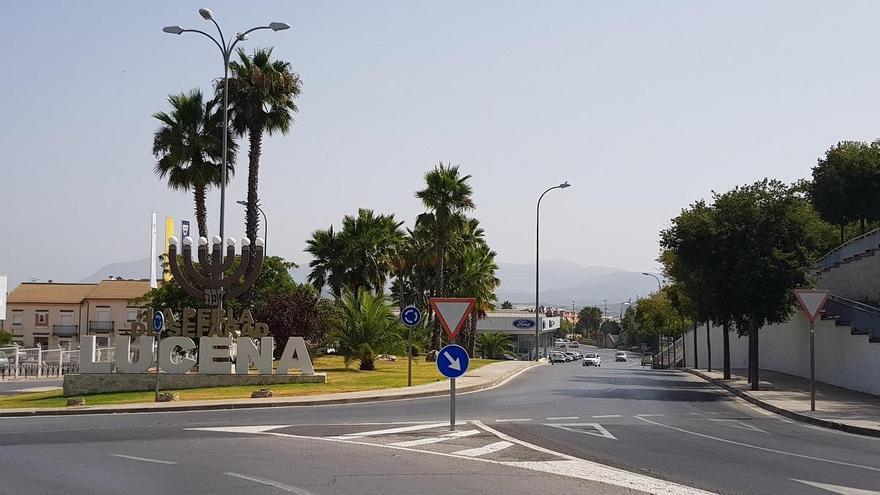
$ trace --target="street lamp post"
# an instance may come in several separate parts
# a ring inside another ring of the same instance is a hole
[[[538,342],[540,330],[539,309],[539,259],[540,237],[540,230],[539,226],[540,220],[540,209],[541,201],[546,194],[552,190],[557,189],[563,189],[571,186],[567,181],[555,186],[551,187],[545,190],[539,197],[536,208],[536,286],[535,323],[535,361],[539,361],[539,344]]]
[[[264,235],[263,239],[264,245],[264,252],[266,252],[268,224],[266,214],[259,205],[257,207],[263,218],[264,228]],[[247,206],[247,202],[239,199],[236,203],[243,206]]]
[[[204,20],[213,22],[219,34],[219,41],[213,36],[201,30],[193,29],[185,29],[177,25],[163,27],[163,32],[178,35],[189,32],[200,34],[208,38],[220,49],[223,60],[224,71],[223,110],[222,162],[219,225],[220,238],[224,239],[225,213],[225,192],[227,180],[227,151],[228,129],[228,74],[229,62],[234,49],[238,42],[246,40],[249,33],[259,30],[270,29],[276,32],[289,29],[289,25],[282,22],[273,22],[266,26],[258,26],[238,33],[227,43],[220,27],[214,18],[212,11],[206,8],[201,8],[198,12]]]
[[[656,279],[656,280],[658,284],[658,294],[662,289],[662,287],[661,280],[654,274],[646,272],[641,273],[646,276],[650,276]]]

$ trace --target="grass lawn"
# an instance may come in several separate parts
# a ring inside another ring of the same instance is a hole
[[[357,361],[353,362],[349,368],[345,368],[342,357],[337,356],[324,356],[314,360],[314,366],[317,372],[327,372],[327,382],[323,384],[287,384],[271,385],[275,397],[303,396],[310,395],[403,387],[407,385],[407,360],[398,358],[396,362],[376,361],[376,371],[361,371],[357,369]],[[16,394],[8,396],[0,396],[0,408],[64,407],[67,399],[59,391]],[[260,386],[233,386],[179,390],[181,400],[197,400],[250,398],[250,393]],[[86,405],[120,404],[148,402],[154,401],[154,391],[128,392],[86,395]],[[413,359],[413,386],[446,379],[437,372],[436,362],[425,362],[424,355]],[[473,369],[489,364],[492,360],[472,359],[468,369]]]

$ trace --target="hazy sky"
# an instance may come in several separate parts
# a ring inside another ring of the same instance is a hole
[[[265,138],[259,191],[269,220],[268,251],[305,264],[304,242],[313,230],[335,224],[361,206],[396,215],[410,224],[422,208],[412,193],[423,186],[423,174],[441,160],[459,164],[472,178],[477,215],[501,261],[527,263],[534,258],[534,210],[536,197],[545,188],[568,179],[574,187],[549,194],[542,205],[542,258],[563,258],[583,264],[641,270],[656,269],[657,234],[682,207],[715,191],[769,176],[789,181],[806,177],[823,151],[840,139],[874,139],[879,130],[877,93],[880,2],[537,1],[131,2],[56,2],[15,0],[3,3],[0,31],[4,70],[0,78],[3,211],[0,215],[0,272],[10,275],[10,288],[29,277],[74,282],[107,263],[148,257],[149,212],[193,220],[191,195],[170,191],[152,173],[151,136],[157,126],[150,114],[167,108],[166,95],[199,87],[207,90],[222,71],[219,52],[202,36],[162,34],[165,25],[210,29],[197,13],[198,6],[210,6],[228,33],[274,20],[289,22],[291,31],[254,33],[245,47],[275,46],[275,56],[291,61],[305,83],[292,133]],[[228,190],[227,233],[239,237],[243,231],[243,208],[233,203],[245,195],[247,145],[243,145],[238,175]],[[209,222],[215,230],[220,193],[209,196]]]

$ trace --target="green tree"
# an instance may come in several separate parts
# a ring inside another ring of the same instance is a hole
[[[190,92],[169,96],[170,112],[157,112],[152,116],[161,122],[159,129],[155,131],[152,152],[158,160],[154,168],[155,173],[161,178],[167,178],[168,187],[174,190],[192,191],[195,205],[195,215],[200,237],[208,237],[206,198],[207,190],[213,185],[219,185],[222,181],[222,147],[223,126],[222,113],[216,110],[216,100],[204,101],[201,90],[195,89]],[[227,180],[234,174],[234,165],[237,145],[233,139],[228,139]]]
[[[840,230],[840,243],[844,241],[845,226],[851,222],[858,222],[863,235],[866,230],[866,223],[880,221],[880,208],[873,199],[880,193],[880,142],[867,143],[855,141],[843,141],[826,151],[825,155],[812,170],[813,180],[809,190],[812,203],[823,220],[838,226]]]
[[[495,290],[501,282],[496,276],[498,267],[495,261],[496,253],[490,249],[483,239],[483,232],[476,219],[468,219],[463,229],[457,232],[455,246],[450,252],[451,265],[449,284],[451,292],[460,297],[471,297],[476,300],[465,330],[459,340],[471,356],[474,352],[476,331],[478,319],[484,318],[487,312],[494,309]]]
[[[356,359],[360,361],[360,370],[375,370],[375,359],[379,354],[401,352],[405,347],[405,330],[396,315],[392,312],[392,308],[385,296],[372,294],[367,289],[361,289],[356,293],[347,290],[338,301],[339,307],[339,318],[331,335],[334,340],[338,342],[338,350],[344,357],[346,366]]]
[[[505,300],[501,305],[501,309],[513,309],[513,305],[509,300]]]
[[[510,339],[508,335],[502,332],[487,332],[476,335],[476,354],[487,359],[492,359],[507,352],[510,344]]]
[[[12,335],[9,333],[2,330],[0,330],[0,347],[6,346],[12,343]]]
[[[249,156],[246,214],[246,236],[251,239],[257,238],[259,223],[258,177],[262,148],[262,139],[265,132],[270,136],[276,133],[286,134],[292,126],[294,113],[298,111],[295,101],[301,90],[301,81],[289,62],[271,59],[272,48],[256,49],[250,57],[242,48],[237,51],[238,60],[229,62],[230,73],[228,97],[230,106],[232,129],[240,136],[247,135],[249,142]],[[218,83],[218,93],[222,93],[223,85]]]
[[[578,320],[575,326],[576,331],[588,337],[596,335],[602,322],[602,311],[599,307],[589,306],[581,309],[578,315]]]
[[[282,290],[270,293],[263,298],[255,309],[254,316],[256,320],[267,323],[271,334],[276,340],[275,358],[280,358],[284,343],[289,338],[294,336],[303,337],[311,349],[324,345],[328,333],[336,320],[336,308],[332,301],[321,299],[318,293],[311,285],[301,284],[290,290]]]

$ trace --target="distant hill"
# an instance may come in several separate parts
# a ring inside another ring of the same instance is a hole
[[[78,281],[78,283],[96,283],[109,278],[112,276],[127,279],[150,279],[150,267],[149,258],[143,258],[143,259],[125,262],[114,263],[103,266],[91,275]],[[161,278],[161,264],[157,260],[157,272]]]

